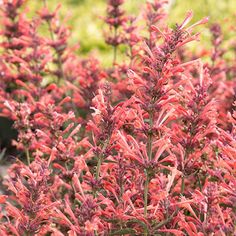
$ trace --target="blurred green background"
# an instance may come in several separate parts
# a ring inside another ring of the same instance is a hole
[[[106,61],[111,61],[112,54],[111,52],[111,48],[105,44],[103,35],[107,27],[104,23],[101,17],[104,17],[106,13],[106,0],[60,0],[61,7],[60,12],[61,20],[69,15],[69,20],[67,24],[71,27],[72,32],[72,36],[70,40],[71,43],[75,43],[79,41],[80,45],[80,53],[83,55],[90,53],[98,54],[104,64],[107,64]],[[236,20],[235,14],[236,12],[236,0],[171,0],[168,9],[168,23],[171,27],[174,24],[183,20],[187,11],[191,9],[194,13],[194,18],[192,22],[196,21],[206,16],[210,16],[210,20],[208,25],[199,27],[202,33],[202,43],[207,45],[210,39],[210,36],[208,28],[209,24],[216,22],[222,24],[226,39],[230,37],[232,33],[230,29],[230,24],[233,25]],[[124,8],[128,14],[137,15],[141,13],[145,0],[125,0]],[[39,10],[43,5],[43,0],[28,0],[30,12]],[[48,5],[50,10],[53,11],[58,4],[58,0],[47,0]]]

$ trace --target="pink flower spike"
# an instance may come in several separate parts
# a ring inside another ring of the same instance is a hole
[[[185,30],[188,31],[197,26],[202,24],[206,24],[209,20],[209,17],[206,17],[197,22],[192,25]]]
[[[171,108],[166,114],[157,124],[158,128],[159,127],[168,119],[171,114],[173,114],[173,113],[175,110],[175,108]]]
[[[58,105],[58,106],[62,106],[63,104],[68,102],[71,101],[71,97],[68,96],[64,98]]]
[[[0,195],[0,204],[4,204],[5,203],[7,198],[9,197],[5,195]]]
[[[4,103],[5,107],[6,107],[12,112],[14,112],[15,108],[10,104],[8,100],[7,99]]]
[[[53,146],[48,162],[48,167],[56,158],[55,153],[56,155],[57,149],[54,147]]]
[[[225,225],[225,220],[221,209],[218,203],[216,206],[216,208],[217,210],[221,219],[223,224]]]
[[[75,186],[80,192],[83,198],[84,199],[85,199],[85,195],[82,188],[78,175],[76,173],[74,174],[72,179],[74,184],[75,184]]]
[[[144,40],[143,44],[143,48],[148,54],[152,59],[156,59],[155,58],[152,52],[149,47]]]
[[[164,34],[157,26],[153,25],[151,27],[152,30],[159,33],[160,35],[161,33],[161,35],[164,39],[168,39],[167,38]]]
[[[128,191],[127,192],[123,194],[123,200],[129,203],[129,204],[133,210],[135,213],[136,211],[136,209],[133,204],[131,200],[129,195],[131,195],[131,193],[132,192]]]
[[[173,168],[172,172],[169,176],[168,174],[168,183],[166,187],[166,191],[169,195],[169,192],[176,176],[178,172],[177,168]]]
[[[191,20],[193,17],[193,11],[188,11],[186,15],[186,17],[182,23],[179,28],[180,30],[184,28]]]
[[[196,33],[198,34],[193,35],[185,40],[177,44],[176,48],[179,48],[184,45],[192,41],[199,41],[199,39],[200,33]]]
[[[20,80],[17,80],[15,81],[17,85],[19,85],[23,87],[29,91],[30,91],[30,87],[24,82]]]
[[[75,128],[70,134],[69,137],[73,137],[76,133],[78,133],[81,127],[81,124],[78,124]]]
[[[165,145],[161,145],[156,153],[154,160],[156,163],[160,157],[165,150],[167,149],[168,145],[169,144],[163,144]]]

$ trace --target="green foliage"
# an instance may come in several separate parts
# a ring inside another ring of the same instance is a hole
[[[101,17],[105,15],[106,7],[106,0],[61,0],[60,3],[62,5],[60,12],[62,19],[69,15],[68,25],[71,27],[72,32],[71,43],[80,42],[80,53],[85,55],[91,52],[99,55],[105,65],[111,58],[111,48],[104,43],[104,33],[107,29]],[[172,0],[170,6],[168,7],[169,21],[168,23],[172,26],[181,19],[183,19],[187,11],[191,9],[194,13],[194,20],[196,21],[206,16],[210,16],[209,24],[216,22],[222,23],[225,20],[232,20],[236,5],[236,0],[200,0],[196,1],[186,0]],[[128,14],[137,15],[145,0],[126,0],[124,8]],[[31,9],[37,10],[43,6],[43,1],[31,1]],[[207,29],[201,33],[207,47],[210,36]],[[58,0],[51,0],[47,2],[51,9],[57,8]],[[230,29],[222,27],[226,37],[230,37]]]

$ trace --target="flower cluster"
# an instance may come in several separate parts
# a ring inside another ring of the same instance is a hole
[[[69,45],[70,30],[60,19],[58,6],[54,11],[49,10],[46,0],[42,1],[42,8],[37,11],[32,20],[27,14],[27,1],[19,0],[4,0],[1,4],[1,16],[2,22],[0,52],[0,117],[12,121],[16,137],[9,135],[11,144],[18,151],[13,153],[14,160],[8,163],[8,172],[3,179],[0,175],[0,234],[4,236],[11,235],[95,236],[122,235],[198,235],[236,235],[236,219],[235,215],[236,185],[235,159],[236,151],[235,71],[236,65],[233,58],[224,59],[224,38],[219,24],[214,24],[209,28],[212,35],[211,48],[204,51],[209,57],[206,63],[202,61],[198,52],[194,53],[185,45],[198,42],[199,36],[195,29],[209,22],[207,17],[190,25],[194,13],[188,11],[183,21],[171,29],[166,24],[165,0],[148,1],[140,17],[127,16],[121,8],[124,0],[109,0],[105,20],[109,26],[113,35],[106,38],[106,42],[114,48],[114,58],[110,68],[104,68],[97,57],[81,58],[76,51],[78,45]],[[126,60],[119,64],[117,48],[122,43],[126,51]],[[6,150],[10,152],[10,148],[0,146],[0,158],[7,162]],[[47,32],[42,33],[41,27]]]
[[[121,7],[124,2],[124,0],[108,0],[107,15],[106,19],[105,17],[105,22],[109,25],[110,31],[110,35],[107,35],[106,38],[106,43],[109,45],[113,46],[114,50],[114,54],[113,63],[114,65],[116,63],[117,49],[118,46],[123,43],[124,39],[122,35],[119,31],[119,30],[126,21],[126,17],[124,15],[124,10],[121,9]]]

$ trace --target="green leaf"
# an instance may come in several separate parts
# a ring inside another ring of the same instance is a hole
[[[117,161],[108,160],[104,160],[104,163],[113,163],[117,164]]]
[[[137,219],[132,219],[128,221],[127,224],[130,223],[137,223],[147,232],[148,232],[148,228],[146,224],[142,221]]]
[[[131,234],[136,234],[136,231],[134,229],[130,228],[127,228],[123,229],[110,233],[110,236],[116,235]]]
[[[117,223],[121,221],[118,219],[103,219],[107,222],[112,223]]]

